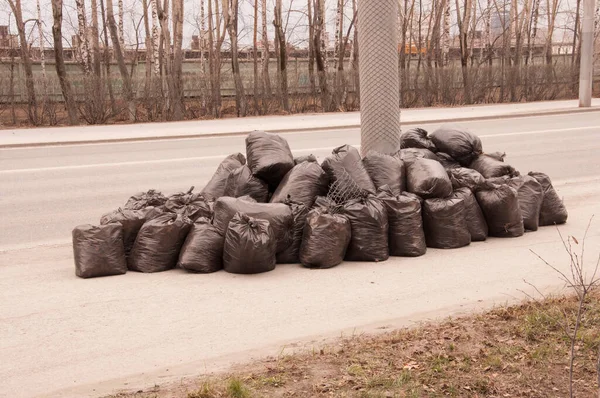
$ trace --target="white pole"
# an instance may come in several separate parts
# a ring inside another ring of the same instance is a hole
[[[581,45],[580,75],[579,84],[579,107],[590,107],[591,105],[593,77],[593,53],[594,31],[594,26],[595,0],[584,0],[583,18],[582,22]]]
[[[400,135],[400,112],[397,21],[398,11],[398,0],[359,0],[358,5],[358,17],[359,65],[361,113],[361,150],[364,155],[372,150],[382,153],[394,153],[399,149]]]

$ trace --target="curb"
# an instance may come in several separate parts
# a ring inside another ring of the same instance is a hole
[[[95,144],[145,142],[167,140],[176,140],[202,138],[213,138],[224,137],[245,136],[253,131],[239,131],[237,132],[194,134],[166,136],[120,138],[92,140],[64,141],[12,144],[0,144],[0,149],[23,148],[31,148],[53,146],[61,146]],[[524,117],[549,116],[567,114],[586,113],[600,111],[600,107],[563,109],[546,111],[542,111],[534,113],[528,112],[499,115],[491,115],[475,117],[463,117],[440,119],[431,119],[409,122],[403,124],[410,126],[421,124],[433,124],[498,119],[506,119]],[[360,128],[360,124],[352,124],[348,125],[342,125],[318,127],[300,128],[275,130],[264,130],[271,133],[285,134],[297,132],[343,130]]]

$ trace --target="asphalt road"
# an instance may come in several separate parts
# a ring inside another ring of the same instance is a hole
[[[201,189],[223,157],[233,152],[244,152],[244,136],[231,137],[9,149],[0,149],[0,331],[0,397],[59,396],[96,396],[122,388],[140,388],[219,368],[255,355],[280,352],[285,342],[308,342],[354,330],[370,330],[386,325],[399,325],[520,297],[519,289],[529,289],[523,278],[544,290],[561,286],[557,276],[530,253],[530,248],[562,267],[565,257],[555,228],[546,228],[514,240],[493,239],[454,251],[430,250],[426,256],[415,259],[400,258],[377,264],[346,263],[329,271],[309,271],[296,266],[281,266],[271,273],[255,276],[239,276],[227,274],[195,275],[177,271],[152,275],[136,274],[82,281],[74,276],[70,243],[71,228],[81,223],[97,223],[101,214],[121,206],[133,192],[156,188],[168,194],[195,186]],[[560,230],[581,237],[591,215],[600,213],[600,111],[582,114],[512,118],[460,123],[482,137],[485,151],[506,151],[507,161],[523,172],[534,170],[549,173],[570,212],[569,223]],[[355,130],[285,133],[295,155],[312,153],[322,160],[336,145],[359,143],[359,131]],[[588,248],[592,257],[600,247],[600,219],[590,228]],[[437,125],[421,125],[432,131]]]

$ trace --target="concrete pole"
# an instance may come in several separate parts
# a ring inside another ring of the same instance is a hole
[[[579,107],[591,107],[593,76],[593,51],[595,6],[596,0],[584,0],[583,9],[583,14],[581,40],[580,78],[579,81]]]
[[[398,0],[359,0],[358,5],[358,30],[361,115],[361,152],[365,155],[371,150],[383,153],[394,153],[399,149],[400,137],[400,109],[398,59],[398,31],[397,26]]]

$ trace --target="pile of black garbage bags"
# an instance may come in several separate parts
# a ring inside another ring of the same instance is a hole
[[[385,262],[390,256],[414,257],[424,255],[428,248],[452,249],[467,246],[473,241],[482,241],[489,237],[518,237],[541,226],[565,223],[568,215],[548,176],[537,171],[524,176],[504,161],[504,153],[483,153],[481,140],[475,135],[462,129],[444,126],[430,134],[421,128],[402,133],[400,150],[393,155],[370,152],[362,159],[357,149],[347,145],[336,148],[320,165],[314,155],[294,158],[286,140],[279,135],[253,131],[246,139],[246,157],[238,152],[224,159],[207,185],[196,194],[193,189],[167,197],[154,190],[133,195],[122,208],[102,216],[98,226],[84,225],[73,229],[73,240],[76,275],[83,278],[122,274],[129,270],[150,273],[179,268],[198,273],[212,273],[223,269],[231,273],[252,274],[273,270],[277,264],[299,263],[308,268],[331,268],[345,261]]]

